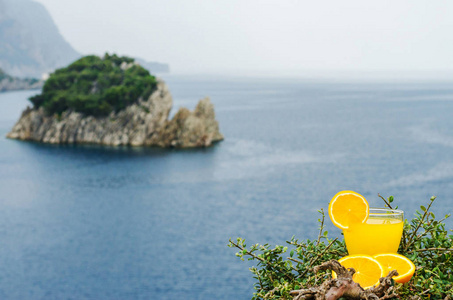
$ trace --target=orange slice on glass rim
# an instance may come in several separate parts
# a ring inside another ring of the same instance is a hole
[[[347,229],[352,222],[357,223],[362,223],[366,222],[369,214],[369,207],[368,203],[365,198],[361,195],[353,191],[341,191],[335,195],[332,199],[329,204],[328,212],[331,219],[334,225],[342,229]]]
[[[415,271],[415,265],[407,257],[394,253],[388,253],[386,254],[380,254],[373,256],[382,266],[384,270],[385,276],[392,270],[397,270],[399,275],[392,278],[395,281],[399,283],[405,283],[409,281],[412,277]]]
[[[346,256],[337,261],[346,268],[354,268],[355,272],[352,278],[354,282],[359,283],[362,288],[367,289],[379,284],[379,279],[384,276],[384,270],[380,263],[375,259],[371,256],[367,255],[349,255],[351,256]],[[336,278],[337,276],[335,272],[332,272],[332,277]]]

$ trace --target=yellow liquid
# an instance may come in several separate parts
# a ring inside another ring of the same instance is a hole
[[[403,222],[397,219],[385,216],[385,214],[375,216],[370,216],[366,223],[359,223],[351,224],[347,230],[343,230],[347,249],[350,255],[355,254],[361,254],[374,255],[384,253],[396,253],[400,244],[403,228]]]

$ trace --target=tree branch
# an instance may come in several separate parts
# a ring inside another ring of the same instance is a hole
[[[324,281],[320,286],[297,290],[290,291],[290,295],[293,296],[293,300],[314,299],[338,300],[342,297],[353,300],[383,300],[398,297],[393,287],[391,278],[398,275],[396,270],[391,271],[386,277],[380,278],[378,285],[367,290],[365,290],[357,283],[352,280],[352,277],[355,272],[354,269],[347,269],[341,265],[337,260],[330,260],[314,268],[314,272],[318,272],[322,270],[332,270],[337,274],[337,278]]]

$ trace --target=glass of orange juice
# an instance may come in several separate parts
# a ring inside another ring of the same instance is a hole
[[[343,232],[345,239],[346,245],[349,255],[356,254],[361,254],[374,255],[384,253],[396,253],[398,249],[401,239],[403,230],[404,218],[404,212],[401,210],[396,210],[384,208],[370,208],[369,212],[369,216],[366,222],[360,224],[359,222],[350,224],[348,229],[344,229]]]

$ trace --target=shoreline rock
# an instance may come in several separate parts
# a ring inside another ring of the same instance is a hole
[[[54,144],[96,144],[112,146],[150,146],[183,148],[202,147],[209,147],[215,142],[223,140],[223,136],[219,131],[218,123],[215,119],[214,107],[209,98],[201,99],[193,112],[185,108],[179,109],[172,120],[167,120],[172,106],[172,97],[167,86],[163,81],[159,81],[155,90],[148,99],[142,99],[118,112],[113,112],[104,117],[87,116],[78,112],[66,111],[59,115],[48,115],[42,108],[36,109],[28,107],[22,114],[19,120],[8,134],[7,138]]]

